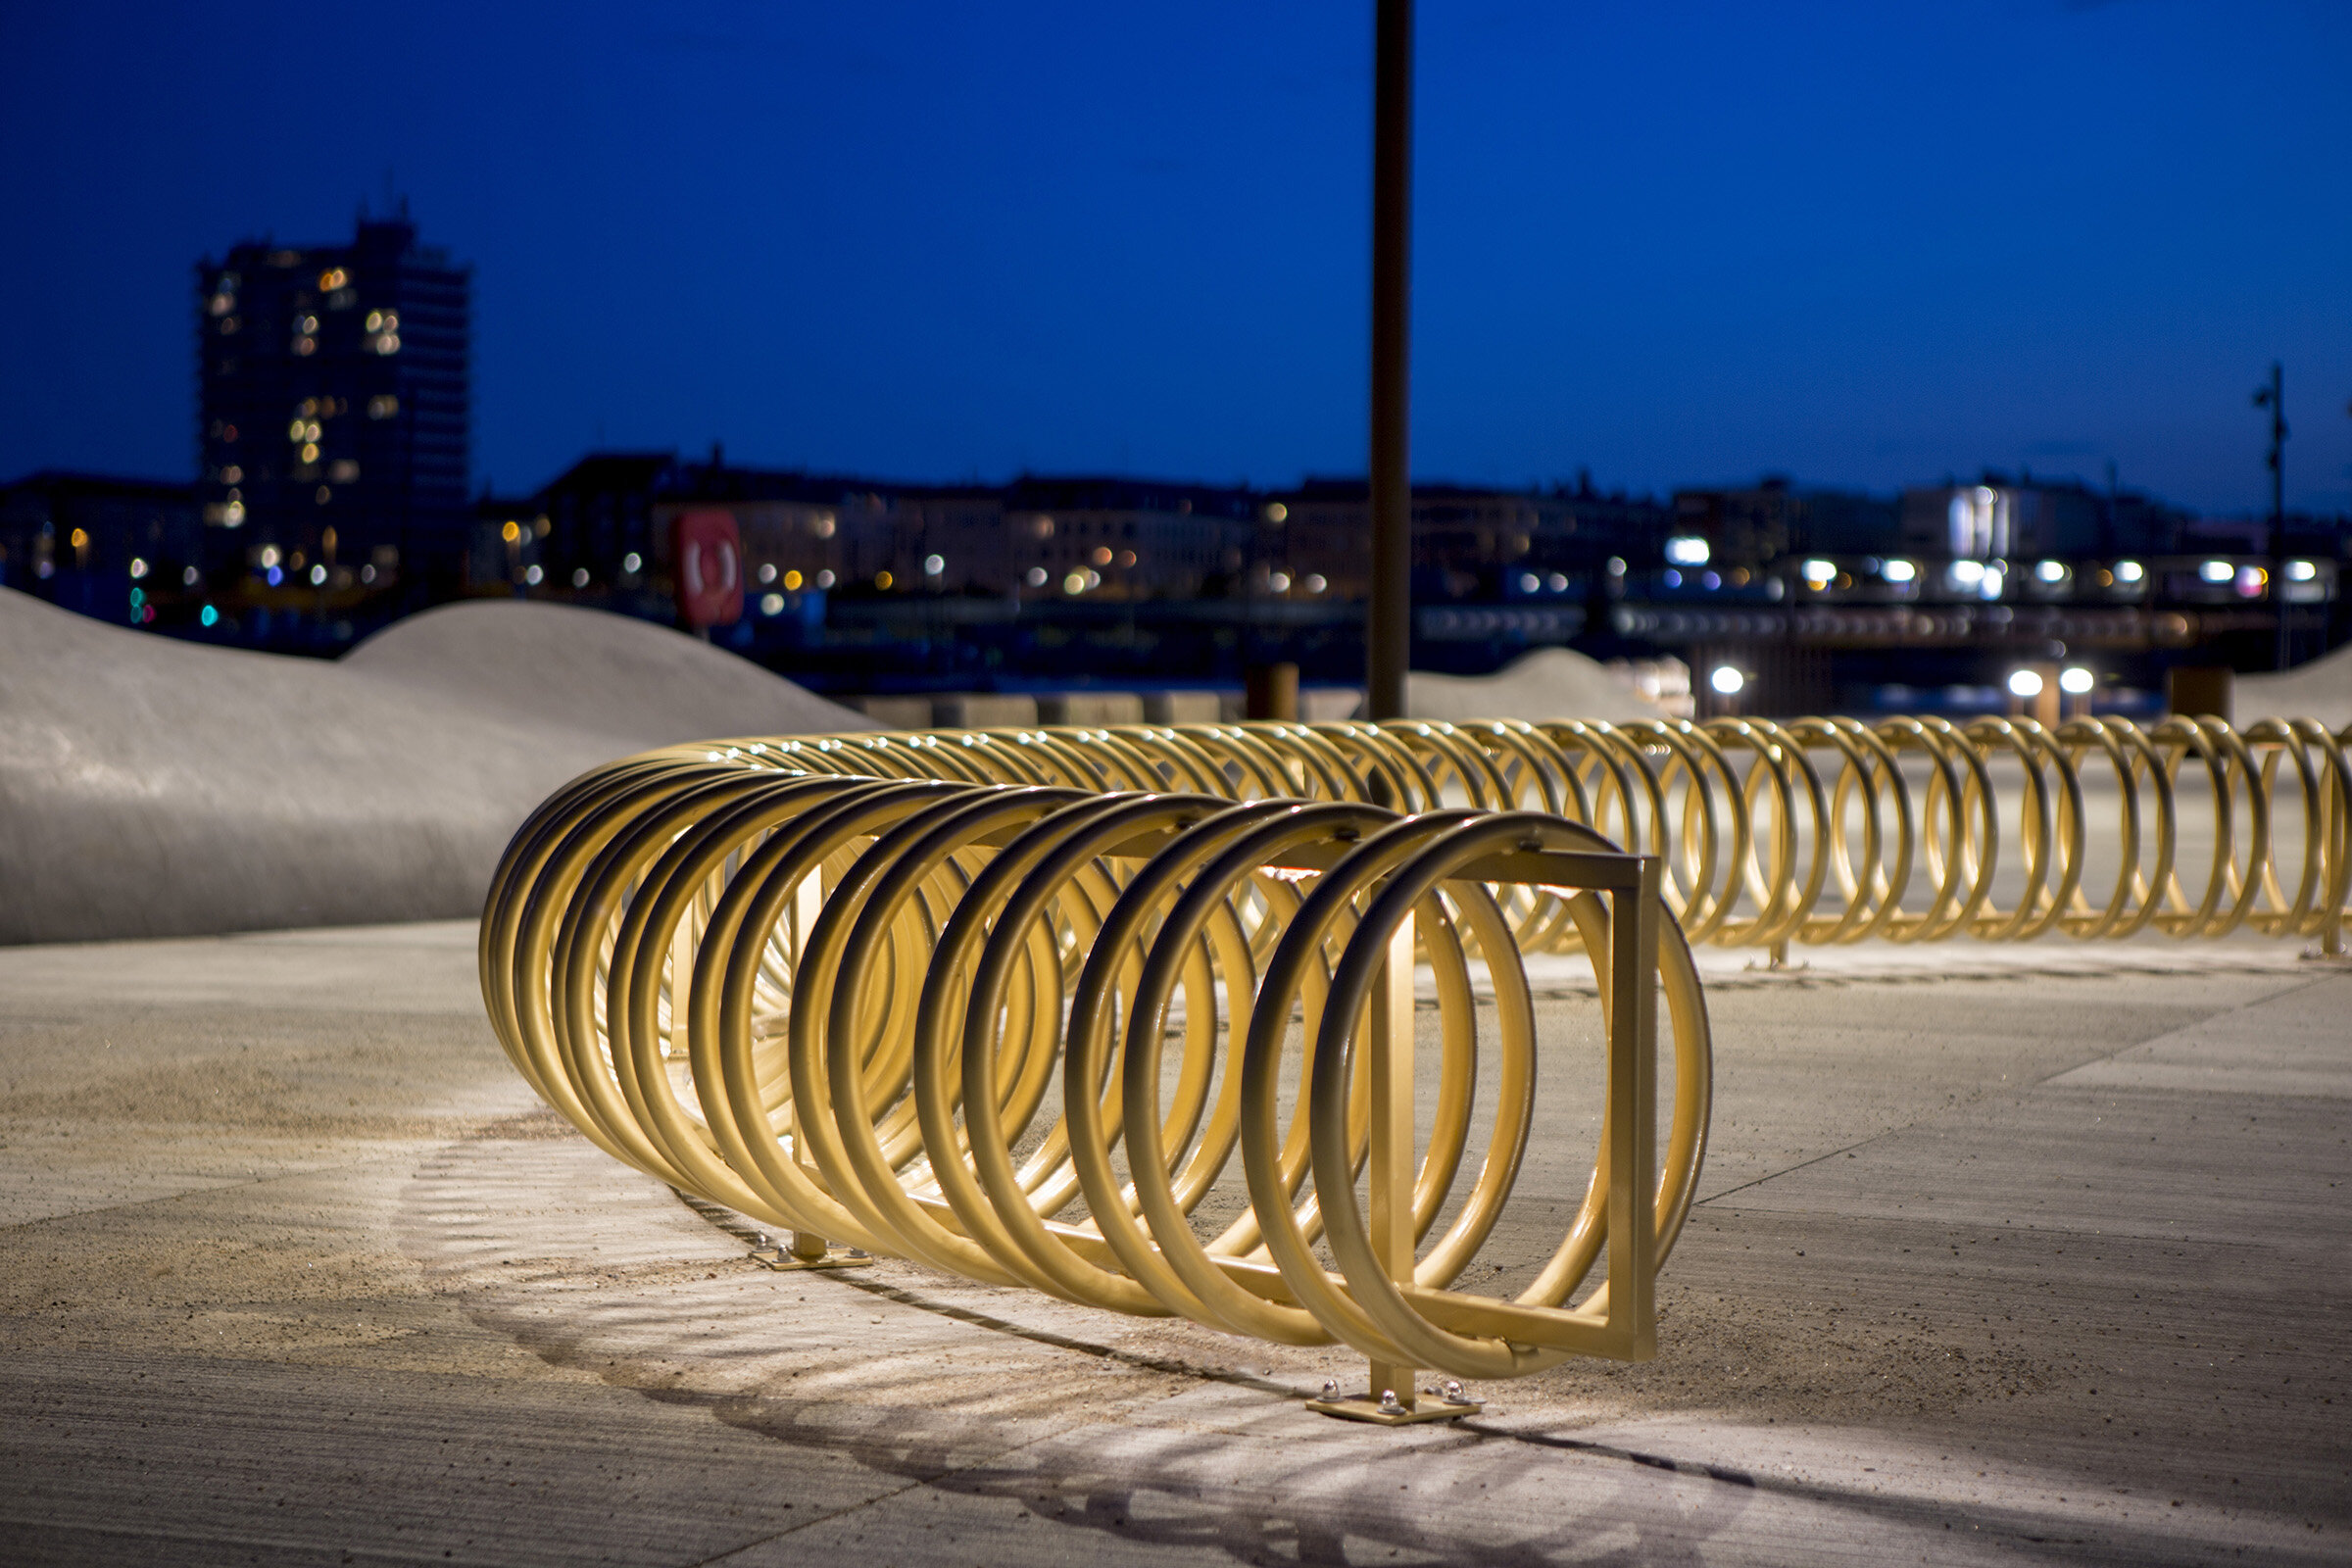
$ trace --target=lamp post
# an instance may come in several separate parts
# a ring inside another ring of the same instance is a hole
[[[1402,718],[1411,631],[1408,334],[1413,10],[1411,0],[1377,0],[1373,183],[1370,454],[1371,590],[1368,608],[1367,715],[1374,719]]]
[[[2284,531],[2283,503],[2283,444],[2289,431],[2283,416],[2282,364],[2275,361],[2269,384],[2253,393],[2253,405],[2270,413],[2270,443],[2266,459],[2271,477],[2272,499],[2270,537],[2269,584],[2276,622],[2276,665],[2281,669],[2287,667],[2289,648],[2288,612],[2282,578]]]

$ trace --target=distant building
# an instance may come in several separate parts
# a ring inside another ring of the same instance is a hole
[[[1411,523],[1413,589],[1417,600],[1554,598],[1583,592],[1582,581],[1609,556],[1646,544],[1653,551],[1666,531],[1668,513],[1652,501],[1597,494],[1588,485],[1523,491],[1419,482],[1412,489]],[[1361,602],[1370,592],[1370,512],[1367,486],[1361,479],[1310,479],[1295,490],[1277,493],[1263,509],[1260,580],[1280,577],[1294,597],[1305,592]]]
[[[195,268],[198,350],[200,488],[205,522],[230,536],[256,570],[264,558],[301,581],[323,567],[323,584],[389,588],[407,567],[412,581],[434,569],[451,573],[466,554],[471,514],[468,499],[470,270],[418,243],[405,215],[383,222],[362,219],[349,245],[296,247],[250,241]]]
[[[1003,559],[983,579],[1028,598],[1052,597],[1131,601],[1223,597],[1242,574],[1254,529],[1255,497],[1245,490],[1096,476],[1058,477],[1023,476],[1002,491],[1005,528]]]
[[[1751,487],[1679,490],[1674,496],[1674,539],[1703,539],[1708,550],[1694,559],[1721,571],[1757,572],[1789,555],[1890,552],[1904,547],[1902,518],[1893,503],[1861,493],[1799,487],[1785,478],[1768,477]]]
[[[161,617],[177,618],[181,606],[200,600],[221,563],[209,557],[194,487],[164,481],[44,471],[0,488],[0,585],[29,593],[82,613],[135,625],[154,625]]]
[[[2115,548],[2106,500],[2079,483],[2050,484],[2009,480],[1988,473],[1975,485],[1946,485],[1906,490],[1901,497],[1902,548],[1922,555],[1986,561],[2017,557],[2088,555]]]

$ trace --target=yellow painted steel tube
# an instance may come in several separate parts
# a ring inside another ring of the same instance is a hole
[[[1867,941],[2122,939],[2147,932],[2190,940],[2249,932],[2339,946],[2352,891],[2352,767],[2345,734],[2307,720],[2265,720],[2238,730],[2212,718],[2174,717],[2146,727],[2122,719],[2076,718],[2049,729],[2029,719],[1896,717],[1866,723],[1850,719],[1651,721],[1280,723],[862,734],[760,743],[783,765],[845,773],[1109,789],[1177,789],[1240,800],[1281,798],[1368,802],[1410,812],[1452,807],[1544,810],[1581,821],[1629,848],[1664,857],[1667,905],[1693,944],[1770,948]],[[1579,944],[1559,901],[1530,888],[1502,894],[1523,950],[1563,952]]]
[[[558,792],[518,833],[497,871],[481,934],[483,991],[497,1035],[533,1088],[615,1158],[767,1224],[1113,1311],[1169,1315],[1282,1344],[1348,1343],[1380,1364],[1489,1378],[1531,1371],[1578,1352],[1639,1359],[1655,1346],[1651,1286],[1690,1204],[1705,1145],[1712,1074],[1707,1016],[1689,948],[1665,910],[1658,866],[1556,812],[1468,806],[1406,812],[1363,799],[1225,799],[1249,787],[1432,796],[1457,777],[1507,787],[1486,751],[1441,734],[1425,756],[1394,735],[1238,731],[860,737],[682,748],[612,763]],[[1507,1205],[1534,1136],[1539,1039],[1515,928],[1542,903],[1578,936],[1599,985],[1606,1057],[1604,1126],[1585,1199],[1532,1285],[1506,1300],[1465,1287]],[[1415,956],[1426,965],[1435,1010],[1410,997]],[[1416,1034],[1434,1043],[1434,1074],[1413,1075]]]

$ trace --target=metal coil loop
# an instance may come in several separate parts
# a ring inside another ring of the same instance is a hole
[[[2346,738],[2311,720],[2265,720],[2239,731],[2216,719],[2179,716],[2145,728],[2124,719],[2076,718],[2051,729],[2028,719],[1901,717],[1866,723],[1846,718],[1539,723],[1513,721],[1208,725],[850,735],[766,743],[791,765],[820,771],[1100,789],[1184,790],[1240,800],[1287,797],[1374,803],[1409,812],[1459,807],[1557,813],[1666,860],[1665,898],[1690,943],[1735,947],[2040,938],[2222,937],[2242,930],[2337,946],[2352,891],[2352,767]],[[1514,889],[1504,899],[1523,950],[1573,950],[1577,933],[1555,898]]]
[[[1168,1315],[1281,1344],[1348,1343],[1378,1363],[1485,1378],[1531,1372],[1575,1352],[1642,1358],[1654,1345],[1652,1281],[1685,1219],[1703,1153],[1712,1078],[1707,1017],[1690,955],[1658,897],[1657,865],[1552,812],[1452,807],[1409,814],[1366,801],[1233,800],[1168,783],[1289,783],[1302,766],[1361,782],[1367,755],[1396,788],[1429,770],[1386,740],[1207,735],[1066,735],[750,743],[631,758],[575,781],[526,823],[500,865],[482,929],[482,981],[496,1032],[536,1091],[609,1152],[666,1182],[774,1226],[1118,1312]],[[1584,1200],[1532,1283],[1508,1300],[1463,1289],[1503,1213],[1534,1138],[1539,1056],[1558,1075],[1568,1058],[1542,1046],[1508,904],[1539,888],[1592,958],[1605,1043],[1604,1124]],[[1656,1003],[1664,996],[1672,1108],[1660,1129]],[[1434,1026],[1415,1030],[1415,956],[1435,985]],[[871,760],[906,760],[897,777],[835,770]],[[1102,789],[1096,759],[1149,789]],[[1436,1044],[1416,1076],[1416,1033]]]

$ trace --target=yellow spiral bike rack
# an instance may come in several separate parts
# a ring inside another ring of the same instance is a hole
[[[1317,1409],[1390,1424],[1470,1413],[1457,1385],[1421,1398],[1418,1368],[1466,1379],[1526,1375],[1578,1353],[1637,1360],[1654,1354],[1653,1281],[1689,1211],[1705,1145],[1712,1077],[1707,1015],[1690,953],[1660,898],[1660,865],[1552,812],[1469,807],[1404,811],[1365,800],[1231,799],[1232,791],[998,781],[950,764],[963,742],[890,736],[942,766],[848,772],[867,741],[733,743],[646,754],[586,774],[546,803],[518,833],[496,873],[481,933],[481,977],[493,1025],[516,1066],[545,1100],[617,1159],[792,1236],[776,1266],[843,1264],[879,1252],[1112,1311],[1169,1316],[1283,1345],[1348,1344],[1372,1363],[1360,1399],[1329,1387]],[[1514,928],[1537,904],[1573,931],[1598,981],[1605,1083],[1592,1174],[1581,1203],[1532,1284],[1509,1299],[1461,1287],[1501,1218],[1532,1143],[1539,1056],[1562,1073],[1565,1048],[1544,1048]],[[1659,998],[1669,1033],[1670,1106],[1660,1127]],[[1415,959],[1435,987],[1416,1042]]]
[[[2076,718],[2051,729],[2028,719],[1898,717],[1632,722],[1415,721],[868,733],[760,743],[775,763],[807,770],[1102,789],[1181,789],[1227,797],[1366,801],[1415,812],[1457,807],[1557,813],[1663,859],[1665,903],[1691,944],[1763,948],[1784,958],[1789,944],[2029,939],[2054,933],[2081,939],[2219,938],[2238,931],[2314,940],[2338,955],[2352,881],[2352,771],[2346,739],[2312,720],[2265,720],[2240,731],[2213,718],[2173,717],[2146,728],[2122,719]],[[1524,951],[1572,951],[1579,935],[1555,899],[1523,889],[1507,902]]]
[[[1707,1133],[1712,1049],[1690,943],[1769,948],[1883,940],[2268,936],[2312,938],[2340,954],[2352,855],[2347,739],[2314,722],[1940,720],[1263,724],[869,733],[716,742],[629,758],[575,780],[525,823],[497,870],[481,934],[482,984],[496,1032],[537,1093],[612,1154],[682,1190],[792,1233],[775,1266],[828,1266],[885,1253],[1114,1311],[1170,1316],[1287,1345],[1346,1343],[1372,1362],[1368,1393],[1316,1407],[1389,1423],[1466,1413],[1467,1401],[1418,1399],[1415,1368],[1485,1379],[1529,1373],[1578,1353],[1638,1360],[1654,1352],[1653,1282],[1690,1204]],[[1602,1127],[1585,1199],[1534,1283],[1510,1300],[1460,1288],[1496,1227],[1530,1147],[1539,1048],[1524,955],[1582,954],[1597,980],[1606,1045]],[[1435,985],[1434,1071],[1416,1076],[1415,964]],[[1671,1109],[1661,1138],[1657,997],[1670,1030]]]

